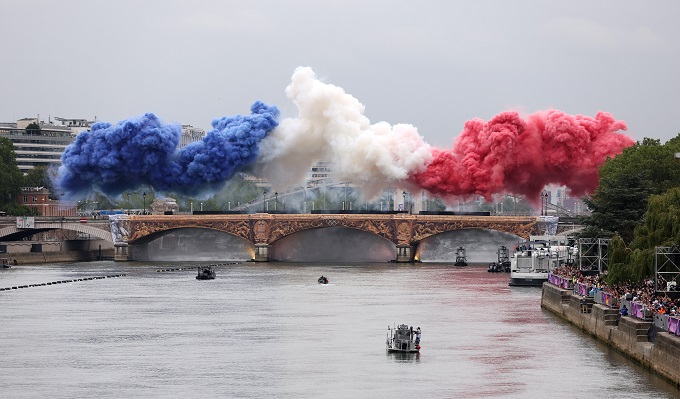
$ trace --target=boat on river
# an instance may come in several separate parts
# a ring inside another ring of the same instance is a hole
[[[326,277],[322,275],[318,280],[318,283],[321,284],[327,284],[329,283],[329,279]]]
[[[540,286],[547,281],[549,273],[559,266],[565,263],[568,256],[569,249],[566,237],[550,236],[532,236],[529,241],[519,242],[511,259],[510,281],[509,286]]]
[[[202,266],[198,268],[198,272],[196,278],[196,279],[201,280],[208,280],[215,279],[216,275],[216,274],[212,266],[212,265],[208,266]]]
[[[11,266],[8,258],[0,258],[0,268],[4,269],[8,269],[12,267]]]
[[[456,266],[467,266],[466,252],[465,247],[461,246],[457,248],[456,255],[456,260],[454,264]]]
[[[505,246],[500,246],[497,252],[498,257],[496,262],[490,263],[489,267],[488,272],[511,272],[511,261],[510,261],[508,248]]]
[[[420,349],[420,341],[421,331],[419,326],[415,331],[412,326],[401,324],[399,326],[393,327],[388,326],[388,331],[386,344],[388,353],[419,353]]]

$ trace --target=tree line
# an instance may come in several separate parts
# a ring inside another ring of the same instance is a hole
[[[583,200],[592,212],[581,221],[584,227],[577,237],[600,238],[611,238],[608,250],[608,270],[607,283],[614,284],[629,282],[639,282],[654,275],[655,246],[670,246],[680,244],[680,159],[676,158],[676,154],[680,153],[680,135],[663,144],[657,139],[646,138],[625,150],[619,155],[606,161],[599,171],[599,184],[595,192]]]

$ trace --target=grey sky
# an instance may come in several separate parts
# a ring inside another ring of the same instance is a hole
[[[628,123],[628,134],[637,141],[648,136],[666,141],[680,133],[680,126],[674,121],[680,108],[680,25],[680,1],[463,1],[290,1],[160,1],[0,0],[0,52],[3,58],[1,71],[0,122],[35,116],[98,119],[114,123],[152,111],[164,121],[189,124],[209,130],[212,118],[247,113],[255,99],[280,107],[283,118],[296,116],[296,108],[283,93],[296,66],[311,66],[322,81],[342,87],[365,105],[370,122],[406,123],[415,125],[428,143],[449,148],[466,120],[478,117],[486,120],[507,109],[530,113],[554,107],[571,114],[593,115],[601,109]]]

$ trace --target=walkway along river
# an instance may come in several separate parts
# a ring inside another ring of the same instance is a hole
[[[487,272],[487,265],[457,267],[447,264],[338,264],[242,263],[215,267],[216,280],[196,281],[194,264],[102,262],[21,266],[0,271],[1,287],[111,275],[123,276],[26,288],[0,292],[0,376],[0,391],[5,398],[64,397],[110,398],[133,397],[157,398],[178,397],[205,398],[383,398],[406,397],[433,398],[519,398],[548,397],[677,398],[678,389],[541,307],[541,288],[508,287],[508,274]],[[421,355],[398,356],[385,353],[387,326],[403,323],[422,328]],[[317,284],[319,275],[329,276],[330,284]]]

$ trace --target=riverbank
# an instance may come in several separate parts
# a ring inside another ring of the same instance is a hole
[[[637,319],[633,317],[618,317],[618,309],[612,309],[606,306],[592,303],[582,304],[580,296],[576,295],[570,290],[563,289],[549,283],[544,283],[542,289],[541,306],[545,309],[573,324],[592,336],[623,353],[644,367],[656,373],[680,389],[680,338],[665,332],[650,334],[651,322]]]
[[[0,257],[6,257],[11,265],[35,264],[50,263],[75,262],[100,260],[100,258],[107,259],[113,259],[114,253],[114,249],[103,249],[101,250],[79,251],[63,251],[41,252],[15,253],[8,253],[0,254]]]

